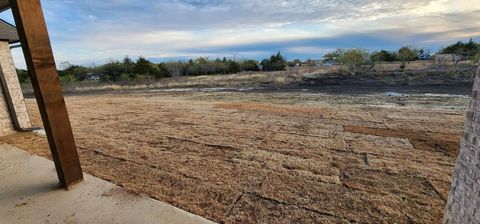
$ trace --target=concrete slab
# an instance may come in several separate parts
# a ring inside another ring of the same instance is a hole
[[[53,162],[49,160],[33,155],[9,145],[3,144],[0,147],[0,224],[23,223],[155,223],[214,223],[210,221],[167,204],[144,196],[140,196],[129,193],[120,187],[108,182],[87,174],[84,181],[67,190],[58,188],[58,182]]]

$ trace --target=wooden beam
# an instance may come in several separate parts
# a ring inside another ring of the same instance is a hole
[[[10,4],[16,24],[27,66],[36,98],[46,133],[60,183],[62,186],[66,187],[82,180],[83,176],[65,103],[54,59],[41,5],[39,0],[10,0]]]

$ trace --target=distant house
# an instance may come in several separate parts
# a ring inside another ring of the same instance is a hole
[[[87,73],[87,75],[86,80],[93,81],[99,81],[100,79],[101,74],[97,73]]]
[[[342,64],[338,61],[334,60],[330,61],[322,61],[322,66],[329,66],[340,65]]]
[[[324,65],[324,61],[322,60],[308,60],[304,62],[303,62],[298,66],[302,67],[322,67]]]
[[[423,54],[419,55],[418,61],[419,60],[431,60],[435,57],[434,56],[427,54]]]
[[[438,54],[436,55],[435,56],[435,64],[439,65],[446,64],[455,64],[463,58],[459,55],[453,54]]]

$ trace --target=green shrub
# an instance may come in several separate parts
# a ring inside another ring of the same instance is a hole
[[[75,75],[68,74],[67,75],[59,76],[60,82],[66,84],[64,83],[69,83],[78,81],[77,77],[73,76]]]
[[[261,63],[263,72],[264,71],[281,71],[285,70],[286,66],[287,66],[287,62],[280,52],[279,52],[275,55],[273,55],[269,58],[271,59],[264,59]]]

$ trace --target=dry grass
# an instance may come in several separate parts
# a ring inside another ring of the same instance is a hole
[[[179,88],[202,87],[255,87],[267,84],[286,84],[301,80],[304,77],[309,75],[322,73],[327,71],[326,69],[311,67],[305,67],[301,68],[294,68],[286,71],[272,72],[243,72],[238,74],[222,75],[214,75],[194,76],[175,78],[165,78],[158,81],[149,81],[145,83],[103,83],[87,82],[63,84],[64,92],[73,92],[73,93],[94,91],[117,90],[130,90],[168,88]],[[25,83],[21,85],[24,93],[33,95],[33,91],[30,84]]]
[[[450,98],[432,99],[425,103],[423,98],[409,98],[405,108],[394,106],[370,106],[384,98],[375,96],[360,98],[351,97],[341,100],[327,96],[291,93],[276,94],[202,93],[190,94],[156,93],[152,94],[116,94],[66,97],[66,99],[83,167],[86,172],[115,183],[135,192],[142,193],[218,222],[237,223],[349,223],[440,223],[442,216],[463,123],[463,111],[459,109],[445,109],[444,105],[464,106],[466,99]],[[1,140],[44,156],[48,155],[46,139],[21,133]],[[441,101],[438,108],[430,107],[435,100]],[[29,108],[35,112],[34,101],[28,101]],[[39,123],[38,114],[32,113],[34,123]],[[359,100],[371,105],[352,104]]]
[[[132,90],[147,89],[170,88],[212,87],[255,87],[265,85],[281,85],[295,83],[300,81],[306,77],[311,77],[320,76],[326,74],[347,74],[347,66],[339,65],[332,66],[316,67],[308,67],[290,68],[286,71],[272,72],[243,72],[238,74],[224,75],[213,75],[173,78],[166,78],[156,81],[151,81],[136,83],[99,83],[91,82],[71,83],[63,85],[65,92],[73,92],[73,93],[94,91],[117,90]],[[416,61],[407,63],[404,71],[415,71],[432,68],[438,68],[432,61]],[[399,71],[401,62],[393,62],[391,63],[378,63],[370,71],[383,72]],[[33,95],[33,91],[31,85],[23,83],[22,87],[27,94]],[[438,72],[443,73],[444,71]]]

